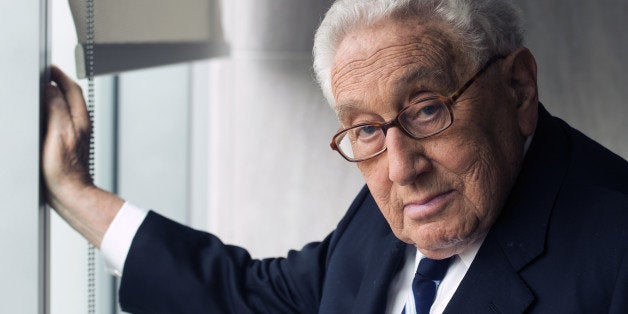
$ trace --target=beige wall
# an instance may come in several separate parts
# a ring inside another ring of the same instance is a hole
[[[537,59],[539,71],[540,99],[551,113],[562,118],[581,131],[599,142],[624,158],[628,158],[628,24],[625,20],[628,16],[628,1],[620,0],[585,1],[562,0],[543,1],[533,0],[519,1],[525,14],[527,33],[527,44]]]

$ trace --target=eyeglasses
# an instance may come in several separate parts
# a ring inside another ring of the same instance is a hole
[[[330,145],[332,149],[337,151],[342,157],[351,162],[360,162],[377,156],[386,150],[385,137],[388,129],[397,126],[408,136],[414,139],[421,139],[435,135],[443,131],[452,125],[454,118],[451,108],[457,100],[492,64],[503,57],[495,56],[490,59],[480,70],[459,89],[448,97],[440,95],[431,95],[421,99],[402,109],[395,118],[390,121],[382,123],[373,122],[361,123],[339,131],[333,137]]]

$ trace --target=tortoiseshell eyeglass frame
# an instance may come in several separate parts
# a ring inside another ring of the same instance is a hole
[[[344,134],[348,131],[355,128],[367,126],[372,126],[382,129],[385,135],[388,129],[396,126],[400,128],[404,134],[414,139],[423,139],[440,133],[450,127],[454,121],[454,117],[452,107],[462,94],[494,63],[499,60],[505,58],[504,56],[498,55],[489,59],[480,70],[475,73],[471,78],[456,91],[448,97],[436,94],[427,98],[432,100],[437,98],[445,104],[450,116],[450,120],[448,124],[440,129],[426,135],[418,136],[414,135],[406,129],[400,121],[399,117],[412,105],[402,109],[395,118],[387,122],[381,123],[374,122],[357,124],[347,128],[339,130],[332,138],[330,145],[332,149],[336,151],[345,159],[350,162],[359,162],[367,160],[377,156],[386,151],[386,146],[383,146],[382,149],[368,156],[360,158],[353,158],[349,156],[340,149],[339,143],[342,139]]]

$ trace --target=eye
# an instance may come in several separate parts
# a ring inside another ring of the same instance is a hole
[[[372,145],[372,143],[378,142],[381,138],[385,137],[380,126],[374,125],[364,124],[366,125],[360,125],[350,129],[349,133],[349,137],[354,145]]]
[[[356,131],[357,138],[362,139],[367,138],[372,136],[377,132],[379,128],[375,126],[369,125],[368,125],[357,128]]]
[[[436,98],[431,99],[424,99],[413,105],[404,112],[403,119],[409,122],[418,123],[422,123],[431,121],[435,119],[437,120],[448,113],[447,112],[446,106],[443,102]]]
[[[399,118],[400,122],[405,129],[407,131],[415,137],[425,137],[441,131],[448,126],[452,122],[450,113],[445,102],[438,97],[422,99],[405,109]]]
[[[437,114],[438,110],[441,109],[440,106],[434,105],[425,105],[427,106],[421,107],[421,108],[418,113],[419,113],[420,116],[431,116]]]

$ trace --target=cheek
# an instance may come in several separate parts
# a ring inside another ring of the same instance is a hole
[[[492,158],[487,153],[485,148],[486,142],[482,141],[483,136],[478,136],[479,131],[466,128],[464,132],[451,132],[442,137],[437,139],[428,145],[427,153],[433,161],[439,165],[445,172],[457,179],[455,188],[462,188],[464,183],[468,181],[474,182],[478,180],[482,169],[486,169],[486,166]]]
[[[491,141],[486,129],[481,126],[467,124],[462,120],[458,128],[440,139],[432,145],[430,152],[434,161],[442,168],[441,175],[446,174],[447,180],[460,194],[470,206],[465,206],[466,210],[470,210],[477,216],[482,216],[494,208],[494,204],[490,204],[490,200],[494,199],[500,188],[505,181],[499,175],[505,166],[498,150]],[[464,130],[463,133],[457,130]]]
[[[385,156],[380,156],[368,161],[362,162],[357,164],[359,169],[361,172],[370,191],[383,215],[390,225],[393,230],[402,228],[403,217],[403,213],[396,199],[393,187],[393,182],[389,179],[388,172],[388,164]]]
[[[472,210],[476,216],[483,222],[490,221],[496,217],[504,203],[512,186],[522,158],[522,150],[523,142],[519,141],[515,133],[516,125],[511,123],[479,124],[464,123],[468,121],[463,120],[460,124],[465,131],[444,141],[440,153],[443,157],[441,161],[442,166],[455,175],[457,179],[458,190],[469,204],[468,210]],[[487,121],[496,121],[494,118]]]

